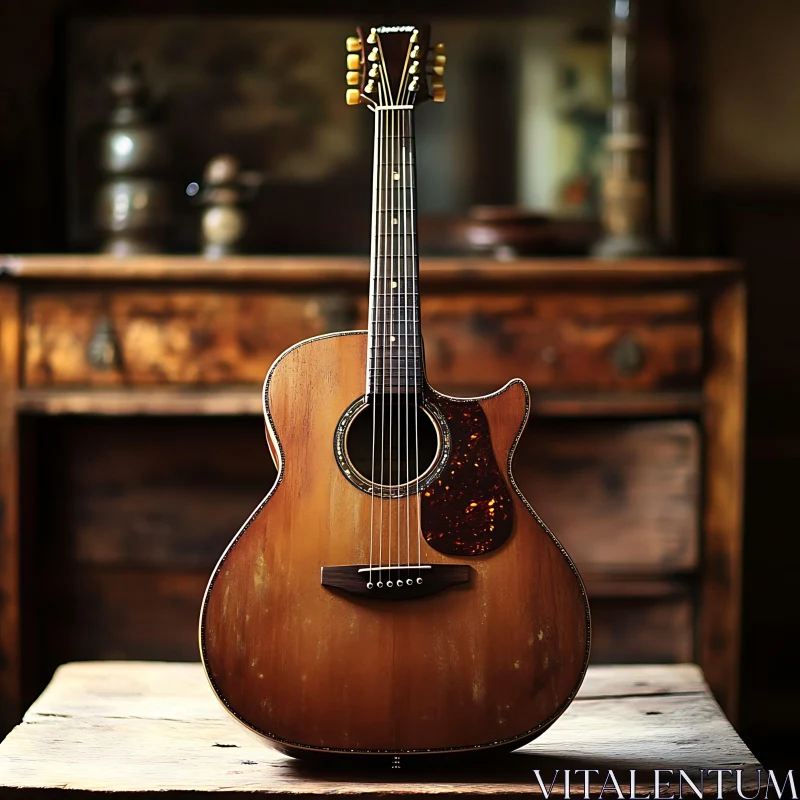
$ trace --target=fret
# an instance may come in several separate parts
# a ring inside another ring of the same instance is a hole
[[[378,225],[383,225],[386,230],[405,225],[409,227],[413,224],[413,210],[415,209],[401,206],[387,209],[379,213]],[[396,218],[397,222],[393,222]],[[412,233],[412,231],[407,232]]]
[[[395,361],[400,360],[408,361],[410,364],[416,361],[420,361],[422,358],[422,351],[420,350],[414,354],[410,353],[406,354],[402,353],[392,354],[373,353],[370,357],[371,362],[376,363],[379,359]]]
[[[402,336],[404,341],[413,337],[419,338],[419,334],[417,330],[419,319],[413,318],[411,319],[377,319],[373,320],[374,323],[381,326],[381,330],[373,332],[372,336],[375,339],[385,339],[387,336],[396,338]],[[405,327],[404,331],[401,326]]]
[[[372,386],[383,387],[385,388],[390,387],[396,389],[407,390],[413,390],[415,386],[417,390],[425,384],[425,375],[419,374],[412,380],[410,376],[408,381],[402,380],[396,380],[385,378],[376,378],[371,383]]]

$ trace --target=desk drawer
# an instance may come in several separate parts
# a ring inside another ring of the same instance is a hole
[[[685,389],[699,386],[702,362],[702,335],[699,298],[693,293],[674,292],[654,294],[597,294],[489,295],[425,296],[421,303],[428,372],[433,385],[498,387],[517,376],[526,380],[531,388],[554,390],[588,389],[607,390]]]
[[[25,325],[24,381],[27,386],[201,384],[236,383],[261,383],[272,361],[289,346],[301,340],[333,330],[354,326],[350,303],[343,297],[305,294],[194,292],[168,292],[69,293],[33,295],[26,304]]]
[[[93,292],[32,295],[25,306],[24,384],[30,387],[93,385],[145,385],[260,384],[270,364],[284,349],[301,340],[330,331],[366,327],[367,298],[339,294],[176,292]],[[512,295],[431,294],[422,299],[422,322],[429,378],[434,385],[450,391],[492,390],[519,375],[534,389],[563,390],[644,390],[692,388],[699,385],[702,361],[702,335],[698,297],[690,293],[672,293],[644,295],[546,294],[536,297]]]

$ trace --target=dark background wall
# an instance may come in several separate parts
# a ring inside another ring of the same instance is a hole
[[[727,0],[682,0],[661,4],[677,74],[676,250],[684,254],[704,253],[742,257],[747,265],[749,286],[749,397],[741,715],[740,730],[759,756],[777,759],[791,756],[800,741],[800,693],[796,647],[799,631],[794,588],[800,566],[800,532],[795,513],[800,459],[800,423],[796,412],[800,395],[800,327],[796,323],[800,265],[800,5],[790,0],[763,0],[757,4]],[[0,5],[0,251],[54,252],[65,248],[64,118],[63,29],[71,15],[109,13],[108,3],[85,0],[6,1]],[[114,3],[114,14],[214,13],[220,4],[198,0],[126,0]],[[486,9],[476,3],[435,3],[425,13],[482,15]],[[552,3],[498,3],[491,11],[506,15],[550,10]],[[278,15],[328,13],[324,3],[295,3],[267,10]],[[266,3],[226,3],[225,13],[267,13]],[[349,15],[376,10],[349,5]]]

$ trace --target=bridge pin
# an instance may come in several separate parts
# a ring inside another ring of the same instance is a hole
[[[373,583],[371,582],[367,582],[366,587],[368,589],[372,589],[373,587]]]
[[[423,579],[420,577],[419,576],[416,580],[417,584],[420,585],[423,583]]]
[[[393,583],[390,579],[386,584],[388,588],[392,588],[393,587]]]
[[[409,586],[413,585],[413,580],[409,578],[409,579],[406,580],[406,584]]]

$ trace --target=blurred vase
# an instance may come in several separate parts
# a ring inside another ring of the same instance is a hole
[[[649,177],[649,146],[642,121],[642,114],[636,98],[636,43],[637,0],[612,0],[612,77],[612,100],[608,120],[608,134],[605,139],[606,159],[601,192],[601,218],[605,234],[593,249],[594,255],[611,258],[655,255],[657,248],[652,233],[652,189]]]
[[[96,223],[107,234],[101,250],[121,257],[161,251],[170,219],[170,193],[164,178],[168,161],[168,153],[163,130],[153,121],[140,65],[132,62],[119,64],[107,80],[115,104],[100,143],[100,164],[104,179],[97,193]]]
[[[242,206],[253,198],[264,177],[259,171],[241,171],[238,160],[230,155],[223,154],[212,158],[205,168],[202,188],[196,183],[190,184],[186,192],[191,196],[197,195],[198,202],[204,207],[201,225],[201,242],[204,255],[208,258],[219,258],[239,252],[242,239],[247,229],[247,217]]]

